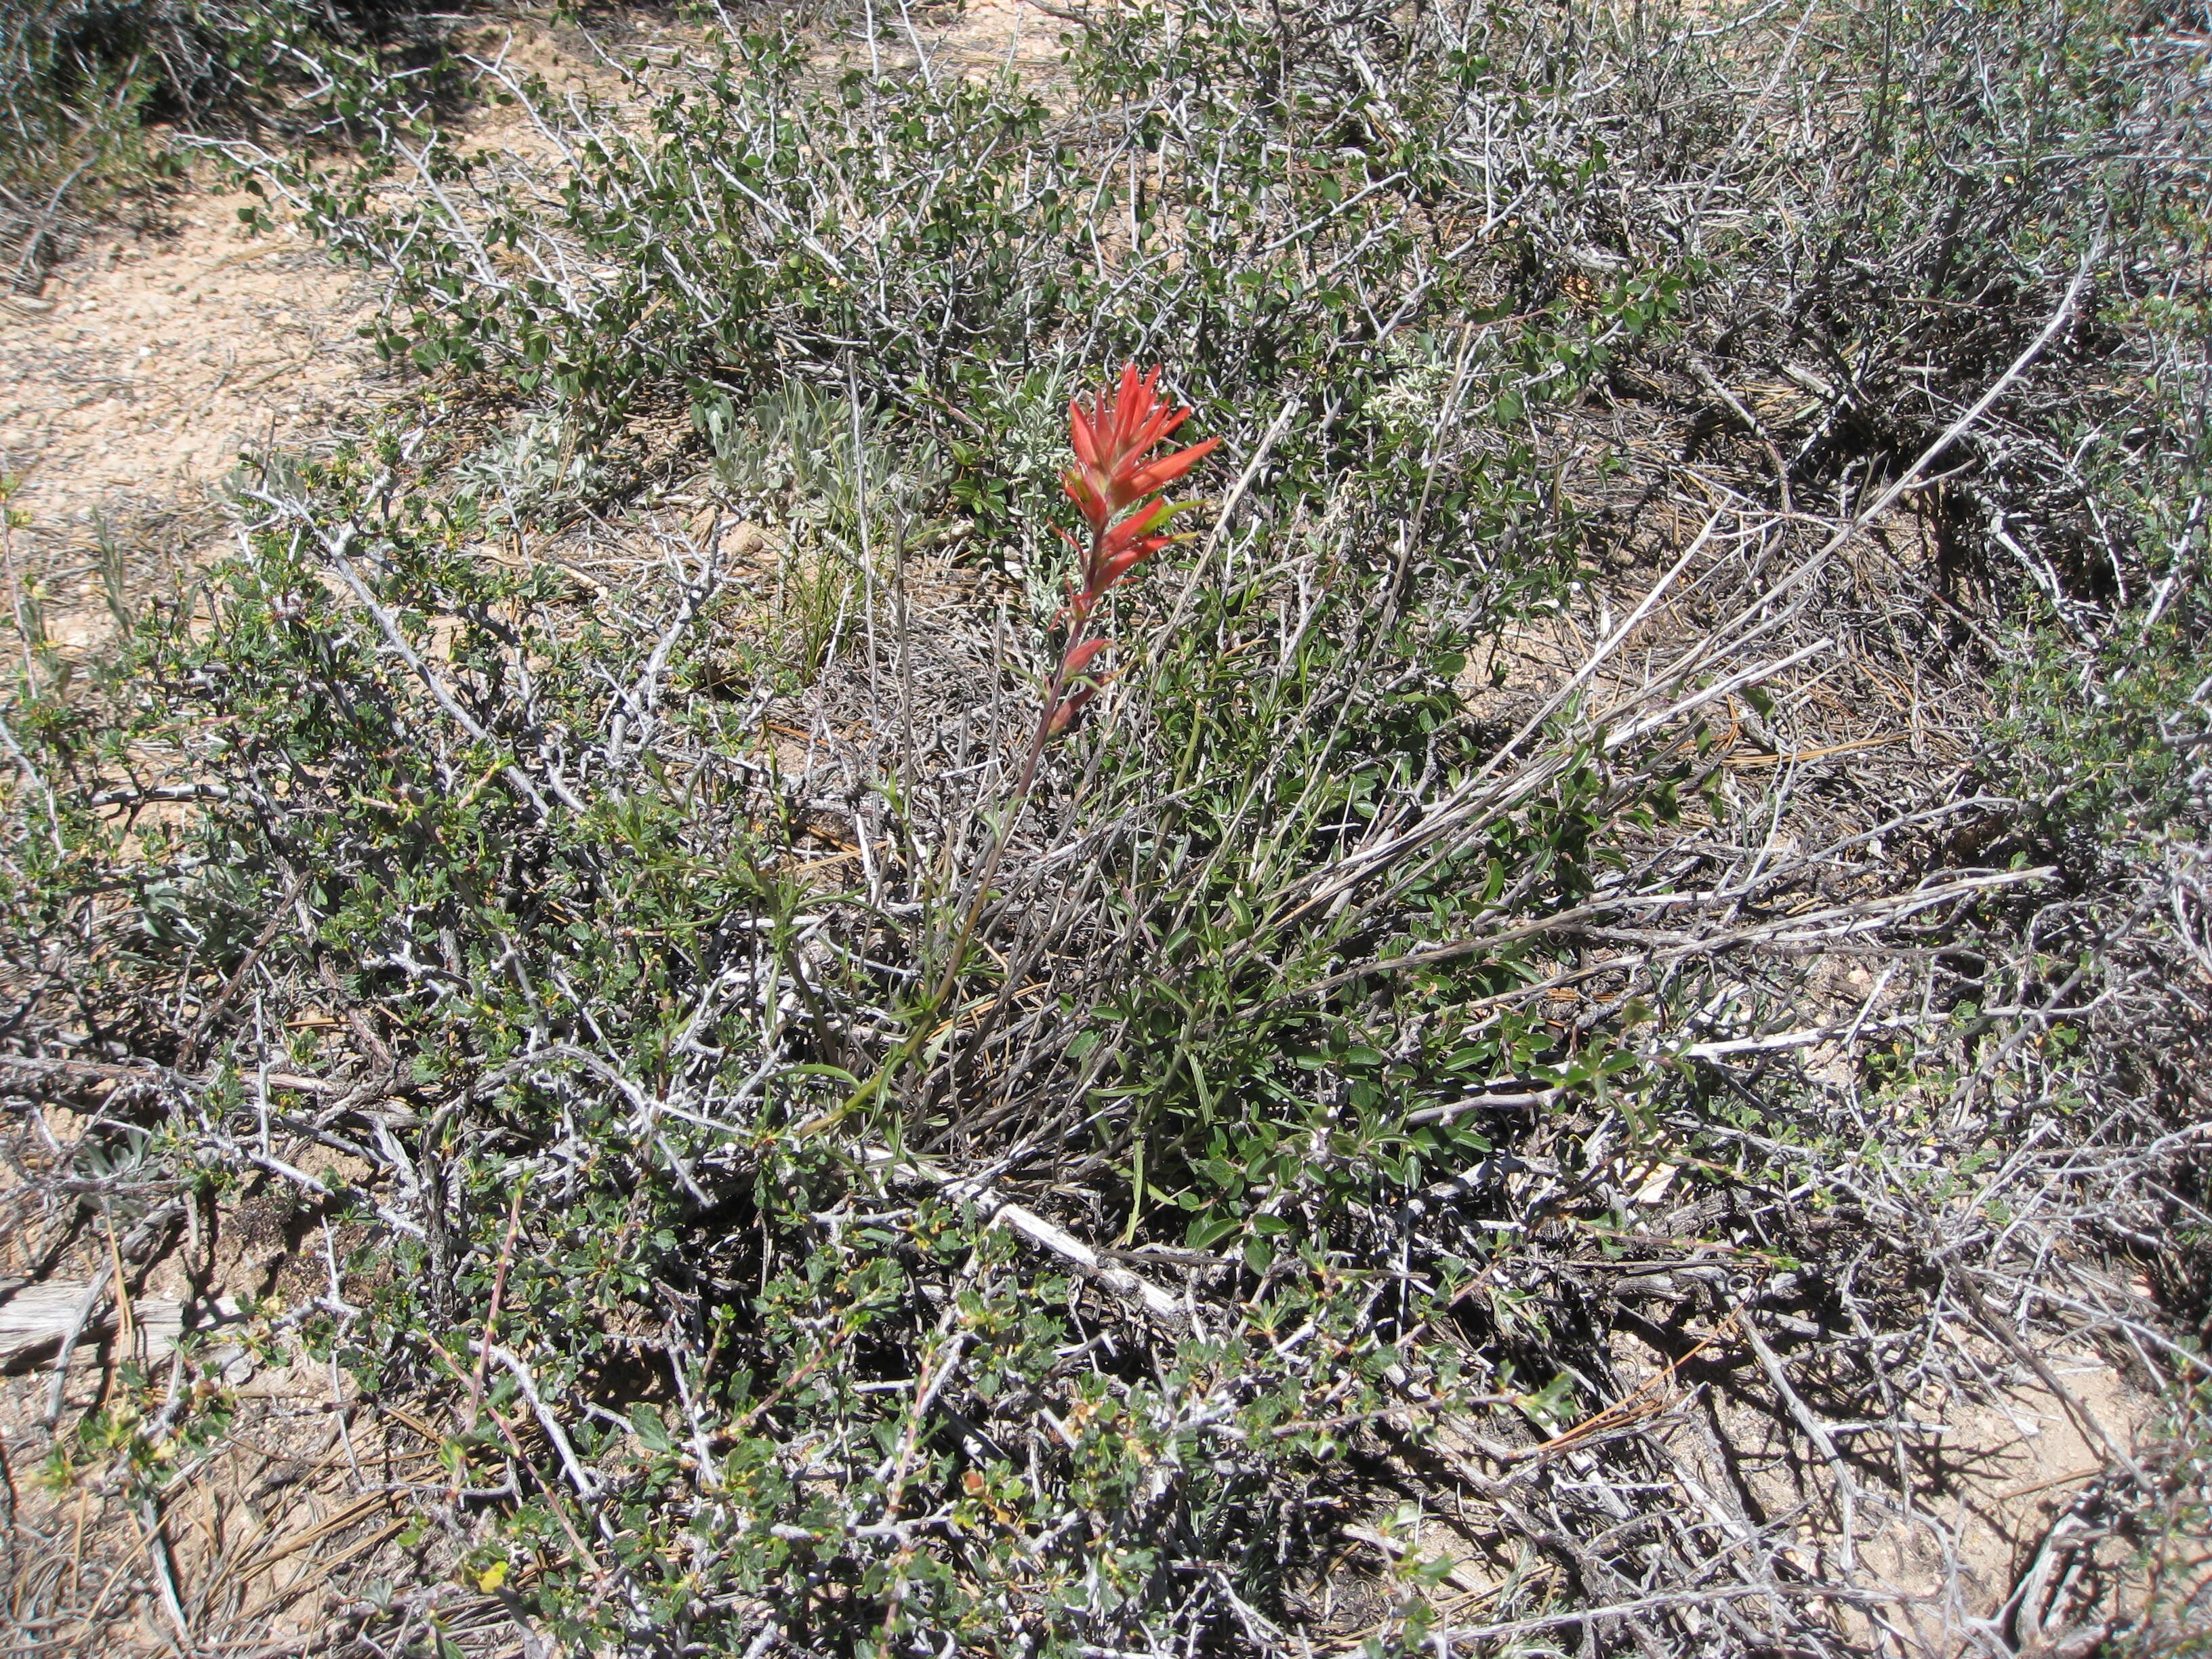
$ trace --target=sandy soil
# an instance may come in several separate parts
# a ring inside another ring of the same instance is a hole
[[[971,0],[969,3],[920,32],[934,66],[956,66],[972,80],[1008,70],[1032,83],[1056,77],[1060,68],[1062,36],[1071,32],[1070,23],[1024,0]]]
[[[358,333],[372,291],[295,232],[246,236],[235,215],[246,198],[197,190],[175,199],[165,229],[99,240],[53,274],[39,299],[0,303],[0,471],[19,481],[11,504],[27,520],[12,534],[19,575],[44,604],[49,634],[66,647],[104,626],[102,539],[134,586],[159,579],[162,565],[190,558],[220,526],[210,497],[245,448],[310,441],[375,395],[368,380],[374,356]]]

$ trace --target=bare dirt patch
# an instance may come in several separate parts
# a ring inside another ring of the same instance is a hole
[[[942,19],[928,33],[927,49],[933,62],[975,78],[1007,70],[1031,82],[1057,76],[1061,64],[1061,37],[1070,30],[1069,14],[1055,9],[1049,12],[1026,0],[973,0],[949,19]]]
[[[236,219],[246,198],[200,190],[179,198],[166,229],[97,242],[54,273],[40,299],[0,306],[0,380],[10,391],[0,405],[0,471],[21,481],[12,502],[29,520],[15,536],[15,556],[58,643],[80,644],[102,624],[102,582],[118,573],[134,586],[153,578],[162,558],[185,558],[217,528],[209,498],[246,447],[297,443],[325,431],[340,412],[363,402],[373,357],[358,331],[371,292],[294,230],[249,237]]]

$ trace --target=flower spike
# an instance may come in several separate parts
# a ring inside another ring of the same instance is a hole
[[[1085,671],[1109,642],[1105,637],[1082,638],[1089,617],[1105,592],[1177,538],[1164,529],[1170,520],[1195,502],[1170,503],[1160,494],[1219,445],[1216,437],[1155,459],[1151,453],[1181,426],[1192,411],[1159,400],[1160,368],[1141,374],[1133,363],[1124,366],[1115,385],[1101,390],[1088,408],[1079,398],[1069,403],[1071,446],[1077,463],[1062,472],[1062,486],[1091,528],[1088,547],[1062,532],[1079,556],[1062,617],[1068,623],[1072,642],[1054,677],[1040,730],[1046,739],[1067,732],[1103,683],[1102,675]]]
[[[942,1006],[953,990],[1007,842],[1008,830],[1029,796],[1048,744],[1073,729],[1112,673],[1097,662],[1112,642],[1106,635],[1089,633],[1091,614],[1108,591],[1177,538],[1165,527],[1195,502],[1169,502],[1160,493],[1219,445],[1214,437],[1155,459],[1152,453],[1183,423],[1192,411],[1159,400],[1160,368],[1140,375],[1133,362],[1087,409],[1080,398],[1069,403],[1070,437],[1075,463],[1061,474],[1064,489],[1090,528],[1087,544],[1061,532],[1077,555],[1077,567],[1067,584],[1067,602],[1056,622],[1066,623],[1066,643],[1050,678],[1025,759],[1012,790],[1012,802],[971,889],[965,916],[937,986],[933,1006]]]
[[[1065,489],[1096,532],[1103,531],[1115,515],[1179,478],[1220,442],[1217,436],[1149,464],[1146,454],[1184,422],[1192,410],[1161,404],[1158,398],[1158,368],[1140,378],[1133,364],[1126,367],[1112,395],[1102,390],[1094,408],[1086,411],[1079,399],[1070,403],[1071,441],[1079,465],[1062,476]]]

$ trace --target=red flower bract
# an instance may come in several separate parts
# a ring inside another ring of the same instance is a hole
[[[1097,534],[1104,532],[1114,515],[1180,478],[1221,441],[1215,437],[1147,464],[1146,455],[1181,425],[1191,410],[1162,404],[1156,393],[1162,370],[1157,368],[1141,378],[1133,364],[1124,367],[1117,387],[1100,392],[1094,409],[1086,410],[1079,400],[1070,402],[1071,439],[1079,465],[1063,474],[1063,485]]]
[[[1092,607],[1107,591],[1175,538],[1163,526],[1191,503],[1169,503],[1158,493],[1183,476],[1221,441],[1214,437],[1159,458],[1146,459],[1192,412],[1162,403],[1158,395],[1160,368],[1142,376],[1132,363],[1124,368],[1115,386],[1101,391],[1090,410],[1079,399],[1070,404],[1071,442],[1078,462],[1061,475],[1064,488],[1091,527],[1090,545],[1082,548],[1079,580],[1071,581],[1066,611],[1072,643],[1056,676],[1052,707],[1046,712],[1047,729],[1054,736],[1067,729],[1096,687],[1070,687],[1069,681],[1084,670],[1106,641],[1091,639],[1077,644]]]

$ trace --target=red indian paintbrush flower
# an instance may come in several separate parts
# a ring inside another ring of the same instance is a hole
[[[1175,538],[1164,526],[1194,502],[1170,503],[1160,494],[1219,444],[1215,437],[1157,459],[1147,458],[1192,412],[1162,404],[1157,395],[1160,369],[1141,377],[1133,364],[1123,368],[1117,386],[1101,392],[1092,409],[1071,402],[1071,437],[1078,464],[1062,474],[1065,490],[1082,512],[1091,532],[1087,547],[1067,537],[1079,556],[1079,578],[1068,584],[1068,643],[1051,678],[1024,763],[1012,793],[1012,810],[1001,820],[988,855],[972,884],[963,921],[946,958],[932,1006],[943,1006],[954,988],[1006,846],[1012,824],[1028,799],[1046,744],[1073,725],[1101,683],[1090,666],[1110,642],[1103,636],[1085,637],[1089,616],[1107,591]]]
[[[1080,638],[1091,611],[1108,590],[1175,538],[1164,529],[1172,518],[1196,503],[1169,503],[1160,494],[1219,444],[1218,436],[1154,459],[1149,454],[1184,422],[1192,410],[1162,404],[1157,394],[1160,368],[1142,376],[1133,363],[1123,368],[1117,386],[1100,392],[1094,407],[1087,410],[1079,399],[1070,404],[1071,441],[1079,464],[1062,473],[1063,487],[1091,526],[1090,545],[1081,548],[1080,582],[1071,581],[1068,607],[1071,641],[1054,681],[1047,720],[1048,735],[1057,735],[1070,726],[1097,688],[1089,683],[1069,693],[1068,684],[1108,643],[1103,638]]]

